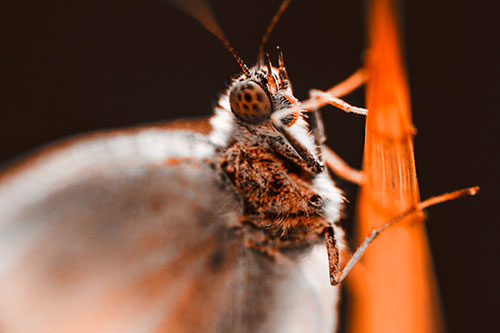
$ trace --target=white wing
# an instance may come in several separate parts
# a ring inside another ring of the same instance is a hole
[[[180,332],[331,331],[334,319],[335,290],[329,286],[326,253],[317,248],[297,263],[287,262],[273,263],[251,252],[231,230],[240,216],[240,206],[232,192],[220,188],[216,174],[207,162],[214,155],[214,148],[203,134],[192,131],[153,127],[92,135],[53,147],[4,174],[0,180],[0,331],[5,332],[89,332],[142,332],[157,331]]]

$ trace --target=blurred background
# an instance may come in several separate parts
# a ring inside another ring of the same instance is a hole
[[[0,129],[0,165],[4,168],[48,143],[77,134],[101,129],[123,127],[183,117],[208,117],[216,101],[239,68],[220,42],[195,21],[164,0],[42,1],[27,0],[22,2],[12,2],[1,13],[3,41],[0,66],[3,84]],[[418,132],[415,138],[417,171],[422,198],[473,185],[483,188],[477,197],[451,202],[429,209],[427,225],[447,328],[451,332],[488,332],[495,329],[500,296],[498,258],[500,253],[499,172],[500,71],[499,26],[492,7],[488,9],[486,1],[460,1],[421,0],[402,2],[401,13],[406,60],[410,83],[414,122]],[[341,0],[329,1],[293,0],[271,36],[268,47],[272,59],[276,59],[275,45],[279,45],[284,51],[286,64],[297,98],[306,99],[310,88],[326,89],[342,80],[361,66],[366,42],[366,9],[364,1]],[[212,5],[216,16],[227,36],[244,61],[251,66],[255,62],[260,39],[281,1],[257,0],[250,1],[212,0]],[[327,128],[328,144],[353,166],[360,168],[364,136],[364,118],[327,107],[323,113]],[[351,203],[345,222],[348,238],[351,234],[357,190],[355,185],[339,181]],[[345,98],[356,106],[364,106],[363,89]]]

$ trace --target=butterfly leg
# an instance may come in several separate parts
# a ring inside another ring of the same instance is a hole
[[[323,169],[324,162],[339,176],[347,180],[356,184],[362,184],[362,172],[352,168],[335,153],[324,144],[326,137],[324,133],[324,127],[319,110],[315,110],[312,118],[314,123],[313,132],[317,151],[315,156],[308,151],[289,131],[286,126],[282,125],[278,118],[271,117],[273,124],[278,131],[285,136],[288,141],[313,173],[321,172]],[[278,141],[273,141],[269,142],[276,150],[285,155],[289,155],[290,152],[287,153],[286,149],[280,146]]]
[[[356,72],[352,74],[345,80],[337,84],[325,92],[331,95],[339,98],[348,94],[360,87],[367,82],[368,78],[368,71],[364,68],[359,68]]]
[[[368,79],[367,71],[363,68],[361,68],[345,80],[326,91],[323,91],[314,89],[310,90],[310,98],[301,103],[301,107],[306,110],[314,110],[322,107],[328,104],[332,105],[348,113],[355,113],[363,115],[366,115],[368,111],[366,109],[353,106],[339,98],[344,96],[363,85]]]
[[[339,98],[331,95],[326,92],[320,90],[316,90],[312,89],[310,92],[310,98],[301,105],[305,109],[315,109],[320,108],[328,104],[336,107],[348,113],[353,113],[362,115],[366,116],[368,112],[368,109],[353,106]]]
[[[423,201],[411,207],[393,218],[383,225],[375,229],[364,239],[363,243],[359,246],[346,264],[339,273],[339,268],[335,266],[335,250],[329,250],[335,243],[333,236],[327,227],[324,232],[328,251],[330,270],[330,279],[332,285],[336,285],[342,282],[347,276],[357,262],[358,262],[369,246],[381,233],[397,223],[405,220],[405,218],[417,213],[422,213],[422,210],[433,205],[452,200],[468,195],[475,195],[479,189],[478,186],[443,194]],[[423,217],[420,221],[424,221]],[[333,252],[331,257],[330,252]],[[333,263],[333,271],[332,268],[332,261]]]
[[[310,128],[313,134],[318,158],[320,162],[324,162],[322,146],[326,143],[326,138],[323,121],[320,110],[314,110],[310,119]]]
[[[322,162],[325,161],[327,166],[340,177],[346,180],[359,185],[362,183],[362,172],[351,167],[343,160],[331,149],[325,145],[326,140],[326,136],[324,132],[324,127],[320,111],[318,110],[314,110],[311,119],[311,125],[317,150],[318,159]]]
[[[338,285],[339,283],[340,262],[339,249],[335,240],[333,227],[330,225],[323,229],[323,236],[324,234],[326,244],[329,264],[330,283],[334,286]]]
[[[355,169],[350,166],[343,160],[331,149],[326,145],[323,147],[324,151],[324,158],[327,166],[340,177],[346,180],[359,185],[363,184],[363,172],[359,170]]]
[[[287,150],[287,146],[278,140],[272,140],[269,142],[273,147],[277,151],[281,154],[285,156],[294,157],[295,151],[305,163],[307,167],[313,174],[317,174],[323,170],[323,164],[321,160],[300,143],[290,131],[286,126],[281,123],[281,119],[277,118],[271,117],[272,123],[277,130],[287,139],[287,141],[293,148],[292,150],[288,149]]]

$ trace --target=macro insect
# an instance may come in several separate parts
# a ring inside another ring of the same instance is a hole
[[[241,67],[241,73],[220,97],[210,120],[176,122],[122,131],[111,131],[82,137],[48,149],[3,173],[0,179],[0,200],[1,242],[0,278],[3,288],[0,298],[0,327],[6,331],[123,331],[127,330],[184,332],[195,331],[332,331],[336,325],[334,311],[339,295],[338,284],[347,274],[359,255],[341,270],[343,260],[346,265],[342,228],[338,225],[344,197],[329,176],[326,166],[336,167],[334,156],[326,146],[321,117],[316,108],[328,102],[349,111],[363,113],[367,110],[348,105],[334,94],[317,92],[314,98],[301,104],[294,96],[281,50],[275,66],[263,52],[265,41],[289,1],[284,1],[264,37],[257,64],[250,68],[241,60],[222,34],[205,22],[205,26],[221,39]],[[353,88],[350,80],[335,89],[339,95]],[[361,70],[352,77],[359,85],[367,79]],[[359,181],[359,174],[347,172],[346,177]],[[199,12],[183,7],[194,16]],[[308,123],[303,115],[306,111],[310,116]],[[26,311],[31,314],[29,320],[24,319]]]

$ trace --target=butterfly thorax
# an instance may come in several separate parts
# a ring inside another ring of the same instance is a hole
[[[315,232],[319,228],[328,224],[324,219],[322,210],[323,200],[319,194],[315,192],[312,183],[313,177],[292,162],[275,153],[266,144],[251,146],[241,142],[236,142],[219,154],[218,161],[219,171],[228,186],[232,188],[242,205],[243,216],[241,222],[252,236],[253,241],[267,245],[278,242],[279,247],[284,247],[284,240],[291,247],[300,247],[309,245],[319,240]]]

